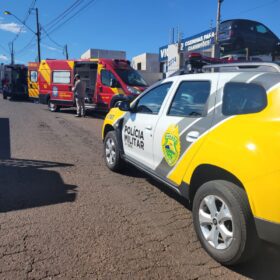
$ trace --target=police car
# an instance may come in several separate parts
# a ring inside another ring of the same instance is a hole
[[[152,86],[131,103],[124,101],[116,108],[111,109],[104,122],[103,131],[104,148],[106,164],[113,171],[119,170],[129,163],[144,171],[174,190],[191,202],[195,230],[202,245],[213,258],[222,264],[231,265],[245,261],[254,256],[261,239],[280,245],[280,169],[279,165],[280,145],[280,67],[272,63],[239,63],[233,64],[209,66],[205,68],[206,73],[185,75],[168,78]]]

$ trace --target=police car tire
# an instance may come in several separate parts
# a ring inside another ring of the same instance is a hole
[[[211,181],[204,184],[199,188],[195,196],[193,204],[193,218],[195,230],[202,245],[209,255],[213,257],[215,260],[224,265],[234,265],[245,262],[253,257],[256,253],[259,247],[260,241],[257,234],[253,217],[245,191],[238,186],[230,182],[221,180],[217,180],[215,181]],[[199,219],[199,209],[204,198],[211,195],[221,198],[228,207],[232,216],[233,232],[233,238],[228,248],[224,249],[216,249],[206,240],[202,232]]]
[[[109,131],[106,135],[104,141],[104,155],[106,164],[109,169],[116,172],[121,170],[124,164],[124,162],[122,158],[121,159],[120,148],[117,138],[116,133],[115,131]],[[109,139],[114,143],[115,153],[115,161],[112,163],[108,162],[108,160],[106,154],[106,144]]]

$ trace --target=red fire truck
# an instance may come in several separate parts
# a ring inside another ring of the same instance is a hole
[[[110,107],[114,106],[116,102],[128,98],[132,99],[143,91],[148,85],[138,72],[131,67],[129,61],[116,59],[101,59],[73,60],[44,60],[40,63],[38,75],[39,95],[39,99],[41,103],[48,104],[49,110],[53,112],[58,110],[62,107],[70,107],[75,106],[75,99],[72,90],[74,83],[74,78],[75,74],[79,74],[86,87],[86,102],[91,107],[100,110],[108,111]]]

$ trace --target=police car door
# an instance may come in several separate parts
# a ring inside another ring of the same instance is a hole
[[[211,126],[214,115],[214,109],[218,74],[211,74],[211,81],[208,74],[197,74],[180,77],[173,94],[169,97],[167,101],[161,117],[156,127],[154,141],[154,149],[155,173],[165,179],[176,185],[180,185],[189,163],[193,156],[185,157],[189,151],[190,155],[194,155],[200,145],[193,145]]]
[[[125,115],[122,131],[122,137],[125,156],[126,156],[128,160],[132,161],[139,165],[143,165],[149,168],[153,168],[153,145],[154,131],[162,110],[162,106],[172,83],[171,82],[167,82],[154,87],[136,100],[133,106],[133,112],[130,112]]]

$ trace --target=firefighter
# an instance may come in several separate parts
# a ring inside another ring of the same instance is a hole
[[[75,80],[75,84],[72,90],[73,90],[76,101],[77,112],[76,117],[81,117],[81,116],[85,117],[85,87],[83,82],[81,81],[80,76],[79,74],[76,74],[74,78]]]

